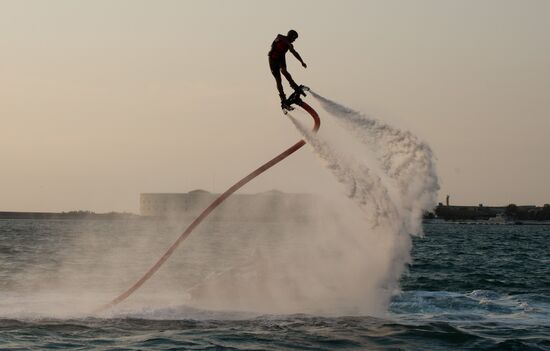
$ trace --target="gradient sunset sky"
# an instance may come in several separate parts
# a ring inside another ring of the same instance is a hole
[[[301,35],[294,45],[309,67],[305,69],[290,55],[286,60],[295,80],[332,99],[397,127],[410,130],[430,145],[437,157],[437,167],[441,183],[440,201],[449,193],[454,204],[550,204],[550,1],[465,0],[365,1],[121,1],[24,0],[0,2],[0,211],[64,211],[80,209],[98,211],[139,211],[139,192],[186,192],[197,188],[220,192],[300,138],[296,130],[280,110],[275,84],[268,67],[267,53],[274,36],[294,28]],[[287,192],[318,192],[338,184],[306,148],[242,189],[249,193],[277,189]]]

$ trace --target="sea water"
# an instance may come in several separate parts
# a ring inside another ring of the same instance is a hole
[[[254,249],[284,248],[277,245],[282,224],[275,222],[238,222],[222,221],[206,222],[174,255],[166,266],[137,293],[115,310],[103,315],[94,315],[86,312],[97,304],[106,302],[135,280],[162,252],[182,227],[181,223],[144,220],[0,220],[0,349],[21,350],[51,349],[106,350],[297,350],[367,349],[372,350],[550,350],[550,226],[536,225],[424,224],[424,237],[415,237],[412,250],[413,262],[401,280],[401,291],[393,291],[390,305],[385,315],[332,315],[309,313],[268,314],[229,308],[201,308],[193,304],[193,293],[204,281],[222,279],[228,270],[243,270],[258,253]]]

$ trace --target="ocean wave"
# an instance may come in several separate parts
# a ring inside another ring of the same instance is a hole
[[[181,349],[206,350],[222,349],[245,350],[410,350],[505,350],[547,350],[550,340],[548,326],[504,326],[500,324],[477,322],[469,324],[436,321],[416,322],[399,319],[385,319],[369,317],[342,317],[332,318],[307,315],[266,315],[243,319],[234,319],[230,311],[226,316],[231,319],[207,319],[215,316],[205,310],[202,317],[199,310],[194,312],[201,320],[191,319],[169,320],[155,319],[167,312],[160,309],[154,319],[138,318],[126,318],[58,320],[53,319],[32,321],[0,320],[0,348],[8,348],[11,344],[22,348],[29,347],[35,349],[118,349],[137,350],[141,349],[156,350]]]
[[[550,326],[550,302],[548,296],[539,294],[524,294],[510,295],[488,290],[474,290],[467,293],[462,293],[443,291],[405,291],[394,297],[390,306],[390,313],[400,318],[445,321],[452,321],[461,320],[476,323],[480,321],[504,323],[504,324]]]

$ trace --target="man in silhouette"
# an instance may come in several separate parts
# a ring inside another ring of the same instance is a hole
[[[270,68],[272,73],[275,78],[279,95],[281,99],[281,107],[288,110],[292,109],[288,103],[283,88],[281,74],[282,73],[288,81],[291,87],[295,90],[300,90],[300,87],[295,83],[287,69],[285,56],[288,50],[300,61],[303,67],[307,69],[307,66],[299,55],[295,50],[292,44],[298,37],[298,33],[294,30],[290,30],[286,36],[279,33],[271,45],[271,49],[268,54]]]

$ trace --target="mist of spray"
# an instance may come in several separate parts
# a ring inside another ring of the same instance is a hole
[[[364,164],[334,149],[329,142],[324,141],[290,115],[291,120],[294,124],[325,163],[327,169],[331,171],[339,182],[344,186],[347,197],[351,199],[362,208],[364,216],[371,225],[376,226],[382,223],[394,223],[399,220],[396,209],[385,186],[380,176],[375,173]]]
[[[412,233],[420,233],[422,229],[420,219],[424,212],[431,209],[435,206],[439,185],[432,150],[426,143],[418,139],[415,135],[408,131],[403,131],[383,123],[373,118],[330,100],[311,90],[312,95],[320,102],[322,107],[330,114],[335,117],[340,124],[375,154],[383,172],[390,178],[395,181],[399,195],[396,205],[401,214],[400,218],[404,221],[405,229]]]

